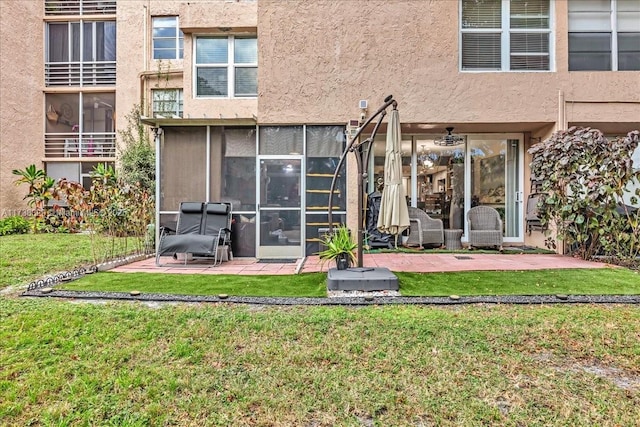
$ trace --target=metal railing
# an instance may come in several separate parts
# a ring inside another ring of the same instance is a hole
[[[85,158],[90,157],[100,157],[102,158],[115,157],[116,153],[116,136],[115,132],[95,133],[49,133],[45,134],[45,157]]]
[[[46,86],[114,86],[116,83],[116,61],[97,61],[95,62],[49,62],[45,63],[45,82]]]
[[[45,15],[49,16],[54,15],[108,15],[116,13],[116,0],[45,0]]]

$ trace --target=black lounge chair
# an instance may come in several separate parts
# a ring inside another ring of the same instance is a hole
[[[164,229],[160,237],[156,255],[156,265],[161,267],[160,256],[172,256],[176,258],[178,254],[185,254],[184,261],[186,265],[188,258],[187,254],[191,254],[196,257],[212,257],[215,265],[232,258],[231,247],[230,231],[231,219],[231,208],[228,203],[181,202],[176,230],[176,234],[167,234]]]

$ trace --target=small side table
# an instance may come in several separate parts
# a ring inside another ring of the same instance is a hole
[[[463,229],[444,229],[444,241],[446,249],[455,250],[462,249],[461,238],[463,233]]]

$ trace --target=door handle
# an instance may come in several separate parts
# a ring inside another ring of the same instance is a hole
[[[516,202],[518,203],[522,203],[523,201],[523,197],[522,199],[523,194],[524,193],[520,191],[516,191]]]

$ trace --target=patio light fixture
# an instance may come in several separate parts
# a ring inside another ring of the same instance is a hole
[[[456,135],[452,134],[454,127],[446,127],[447,134],[440,137],[434,140],[434,144],[441,146],[454,146],[459,145],[464,143],[466,139],[464,136]]]

